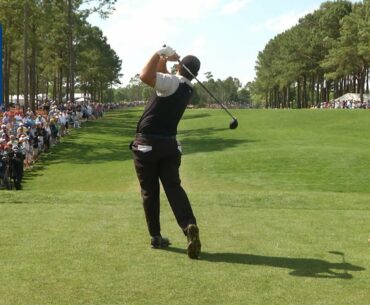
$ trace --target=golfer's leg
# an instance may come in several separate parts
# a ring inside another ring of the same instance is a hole
[[[170,158],[168,158],[160,163],[160,173],[159,173],[161,181],[172,210],[180,227],[184,230],[189,224],[196,224],[196,220],[193,213],[190,202],[185,191],[184,190],[181,185],[181,181],[179,175],[179,169],[181,161],[181,154],[178,152]]]
[[[134,161],[138,179],[140,183],[144,210],[149,233],[151,236],[155,236],[160,235],[160,188],[158,176],[158,171],[156,163],[145,156],[144,158],[138,153],[134,153]]]

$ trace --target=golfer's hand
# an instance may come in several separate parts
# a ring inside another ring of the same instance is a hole
[[[174,53],[173,55],[166,57],[167,62],[168,61],[172,61],[175,62],[179,61],[180,57],[177,53]]]
[[[177,53],[176,52],[173,48],[172,48],[169,46],[164,45],[161,49],[157,51],[157,54],[161,56],[163,56],[167,58],[169,58]]]

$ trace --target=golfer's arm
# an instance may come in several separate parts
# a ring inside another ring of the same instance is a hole
[[[167,60],[166,58],[161,56],[159,61],[157,65],[157,72],[166,73],[164,74],[169,74],[169,71],[167,69]]]
[[[166,64],[167,60],[156,53],[155,53],[141,71],[140,78],[142,81],[151,87],[155,88],[154,87],[156,83],[156,73],[159,72],[166,73],[170,73],[167,71]]]

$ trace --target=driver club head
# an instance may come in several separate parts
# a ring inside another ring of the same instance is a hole
[[[236,118],[233,118],[229,125],[229,128],[232,129],[236,129],[238,126],[238,122]]]

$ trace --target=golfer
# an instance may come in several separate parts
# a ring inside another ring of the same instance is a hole
[[[167,46],[156,52],[144,67],[140,75],[140,79],[155,90],[155,94],[147,105],[137,125],[135,140],[131,144],[136,172],[140,183],[144,210],[149,233],[151,237],[151,247],[156,248],[164,248],[170,246],[169,238],[162,237],[160,223],[160,180],[178,224],[188,238],[187,253],[190,258],[195,259],[199,258],[201,247],[199,236],[199,230],[188,198],[180,183],[179,170],[181,159],[181,147],[176,138],[178,124],[186,108],[193,93],[191,81],[192,77],[181,65],[185,65],[196,76],[200,67],[199,59],[191,55],[184,57],[177,67],[177,71],[175,75],[168,73],[166,65],[167,61],[179,61],[179,56],[171,47]]]

